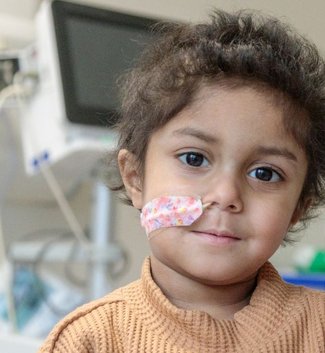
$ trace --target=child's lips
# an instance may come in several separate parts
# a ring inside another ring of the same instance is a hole
[[[241,240],[241,238],[237,236],[237,235],[233,233],[228,231],[211,229],[206,229],[208,230],[198,230],[194,231],[194,233],[210,236],[218,238],[222,238],[232,240]]]

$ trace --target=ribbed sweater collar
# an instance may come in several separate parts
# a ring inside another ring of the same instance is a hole
[[[249,304],[236,313],[233,320],[216,320],[206,313],[197,311],[180,309],[173,305],[164,295],[151,276],[150,258],[146,258],[143,266],[141,279],[139,283],[141,295],[131,295],[130,299],[133,303],[139,315],[145,323],[159,334],[166,335],[167,331],[171,339],[173,334],[178,341],[181,333],[185,340],[189,338],[204,343],[208,342],[211,347],[223,346],[223,347],[236,345],[236,342],[247,345],[251,344],[255,345],[261,340],[272,337],[285,322],[293,315],[292,310],[299,297],[299,289],[284,283],[275,268],[268,262],[260,269],[257,279],[257,286],[251,297]]]

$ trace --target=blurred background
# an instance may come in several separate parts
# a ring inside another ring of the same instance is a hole
[[[28,346],[33,353],[41,341],[60,318],[77,306],[138,278],[143,260],[149,253],[145,234],[139,226],[139,212],[122,204],[105,186],[108,177],[113,177],[108,160],[116,142],[116,137],[109,127],[116,117],[117,100],[114,83],[119,73],[130,67],[144,44],[153,39],[148,29],[156,20],[195,21],[205,20],[213,8],[231,10],[247,8],[260,10],[288,22],[317,45],[321,52],[325,54],[324,24],[325,2],[320,0],[188,0],[86,0],[57,2],[53,7],[51,1],[31,0],[0,0],[0,250],[0,352],[20,352],[20,339],[26,352]],[[280,248],[271,260],[287,280],[324,289],[325,214],[322,209],[319,216],[307,230],[294,235],[299,243]]]

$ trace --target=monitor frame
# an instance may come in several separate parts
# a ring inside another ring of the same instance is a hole
[[[152,26],[160,21],[156,19],[128,14],[107,9],[93,7],[77,3],[73,3],[60,0],[53,0],[51,4],[51,8],[53,19],[54,30],[58,55],[65,109],[67,119],[72,123],[87,125],[112,126],[119,118],[117,106],[115,109],[105,109],[94,106],[84,106],[79,103],[74,84],[73,70],[71,70],[72,59],[68,41],[66,40],[69,35],[67,23],[72,17],[82,19],[105,23],[109,22],[116,25],[126,26],[129,28],[144,30],[150,32]]]

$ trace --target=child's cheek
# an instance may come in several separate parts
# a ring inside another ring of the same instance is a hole
[[[276,250],[283,240],[289,229],[291,220],[291,212],[283,212],[283,210],[273,208],[272,210],[268,207],[260,207],[260,209],[256,211],[254,219],[251,221],[254,225],[253,228],[255,228],[255,233],[259,235],[259,238],[263,238],[270,248],[271,252]]]

